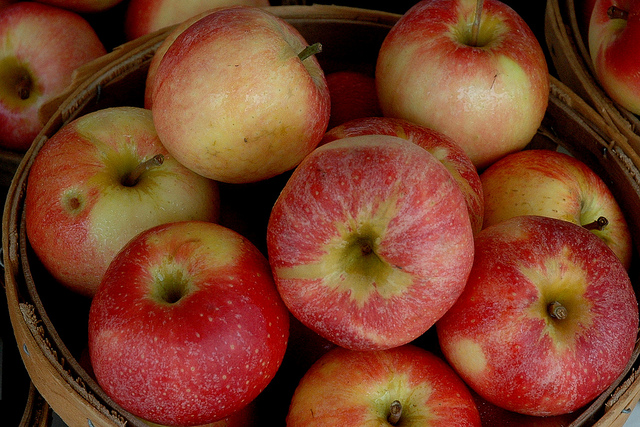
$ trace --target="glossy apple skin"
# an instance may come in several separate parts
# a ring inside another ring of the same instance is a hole
[[[612,99],[623,107],[635,114],[640,114],[640,80],[636,77],[640,72],[640,55],[637,49],[637,43],[640,38],[640,2],[628,0],[597,0],[594,6],[589,26],[588,42],[591,59],[593,63],[596,77],[606,92]],[[614,5],[628,12],[628,19],[610,19],[606,11]]]
[[[165,53],[155,73],[152,109],[159,137],[167,148],[181,163],[204,176],[227,183],[243,183],[260,181],[290,170],[317,146],[327,128],[330,110],[330,99],[323,71],[314,55],[302,61],[297,55],[308,45],[300,33],[287,22],[260,8],[234,7],[217,10],[205,16],[180,33]]]
[[[480,231],[482,227],[484,212],[484,199],[481,181],[477,171],[471,160],[460,146],[444,134],[422,126],[404,120],[385,117],[367,117],[359,119],[355,119],[330,129],[323,138],[321,144],[340,138],[371,134],[380,134],[400,137],[415,143],[428,151],[441,161],[459,185],[467,204],[469,216],[474,234]]]
[[[549,150],[525,150],[507,156],[493,164],[480,175],[485,201],[484,228],[488,227],[511,217],[530,214],[546,216],[565,220],[583,226],[597,220],[600,216],[604,216],[610,222],[601,230],[595,229],[591,231],[603,240],[617,255],[626,268],[630,268],[633,249],[631,233],[621,208],[605,182],[583,162],[567,154]]]
[[[204,424],[229,416],[249,404],[270,382],[280,365],[286,349],[290,316],[276,291],[266,258],[245,237],[217,224],[197,220],[159,225],[133,238],[112,262],[91,305],[89,316],[89,349],[94,372],[103,390],[125,409],[140,417],[159,424],[186,425]],[[181,283],[180,298],[172,297],[172,284]]]
[[[470,33],[475,14],[476,0],[423,0],[407,11],[391,30],[381,46],[376,67],[376,79],[379,102],[385,116],[402,118],[444,133],[461,145],[478,169],[482,169],[507,153],[520,150],[531,140],[540,125],[548,104],[549,86],[548,68],[543,51],[534,34],[524,20],[506,4],[493,0],[483,1],[483,23],[480,27],[480,47],[469,46]]]
[[[389,407],[394,400],[400,401],[404,409],[398,426],[480,426],[480,416],[467,386],[446,363],[434,354],[413,345],[406,345],[391,349],[376,351],[353,351],[338,347],[332,350],[315,363],[301,380],[294,394],[287,418],[287,426],[292,427],[388,425]]]
[[[227,7],[240,5],[258,7],[265,7],[270,6],[269,0],[182,0],[178,2],[171,0],[131,0],[127,6],[124,28],[127,39],[131,40],[172,25],[178,24],[194,16],[212,9],[220,7]]]
[[[110,9],[123,1],[124,0],[38,0],[38,2],[65,9],[81,13],[92,13],[105,11]]]
[[[94,294],[110,262],[127,241],[145,229],[166,222],[197,219],[215,222],[219,216],[220,202],[217,184],[188,170],[166,152],[155,133],[150,111],[133,107],[114,107],[85,115],[65,126],[47,141],[36,156],[30,171],[25,198],[26,227],[28,239],[36,254],[45,267],[58,281],[76,292],[90,297]],[[144,173],[139,182],[133,187],[122,185],[121,178],[138,164],[156,155],[162,153],[165,157],[163,164]]]
[[[47,101],[58,95],[71,83],[73,71],[78,67],[106,53],[105,49],[94,30],[84,18],[73,12],[35,2],[17,2],[3,7],[0,19],[0,147],[20,152],[26,151],[48,118],[39,118],[39,109]],[[33,83],[30,93],[26,99],[21,99],[14,83],[22,75],[26,77]]]
[[[473,236],[465,201],[457,184],[442,164],[428,151],[405,139],[387,135],[365,135],[337,140],[320,146],[295,169],[272,208],[267,229],[267,246],[270,262],[279,291],[289,309],[301,322],[321,336],[338,345],[355,350],[376,350],[406,344],[424,333],[453,303],[464,287],[473,260]]]
[[[638,307],[636,297],[626,270],[612,251],[599,239],[582,227],[566,221],[539,216],[519,216],[485,229],[476,236],[475,260],[466,288],[455,304],[437,323],[439,343],[445,357],[467,384],[486,400],[504,409],[529,415],[548,416],[568,413],[582,407],[600,394],[621,374],[630,359],[636,340],[638,324]],[[549,316],[548,305],[556,300],[567,309],[567,317],[561,320]]]

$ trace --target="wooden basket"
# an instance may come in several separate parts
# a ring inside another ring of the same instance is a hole
[[[89,301],[66,290],[54,281],[41,266],[29,246],[24,225],[24,196],[30,167],[38,151],[59,128],[74,118],[100,108],[117,105],[142,105],[145,78],[150,60],[169,30],[163,30],[126,44],[99,62],[90,76],[69,93],[23,159],[11,184],[3,216],[3,250],[7,298],[13,327],[24,364],[38,390],[57,414],[70,426],[143,426],[142,422],[115,404],[94,381],[81,361],[86,342],[86,329]],[[596,170],[610,186],[623,207],[635,237],[640,235],[640,159],[621,134],[563,84],[552,77],[549,107],[542,126],[532,143],[538,146],[556,147],[560,145]],[[271,12],[285,19],[299,29],[309,43],[320,41],[325,48],[318,57],[326,73],[343,69],[358,69],[373,73],[377,52],[386,34],[399,18],[396,14],[347,7],[314,5],[310,6],[276,6],[269,8]],[[586,408],[577,413],[573,426],[619,426],[624,422],[640,396],[640,382],[636,372],[640,347],[637,346],[626,370],[614,384]],[[275,405],[278,394],[286,400],[289,396],[279,390],[277,376],[273,383],[257,399],[273,425],[283,424],[287,406]],[[640,295],[639,273],[634,269],[632,279],[636,292]],[[634,265],[638,265],[637,250],[640,239],[635,240]]]
[[[629,143],[636,151],[640,152],[640,118],[613,101],[606,93],[595,77],[584,30],[581,25],[579,11],[574,0],[548,0],[545,13],[545,37],[551,58],[559,79],[590,104],[596,111],[600,113],[608,124],[615,127],[627,138]]]

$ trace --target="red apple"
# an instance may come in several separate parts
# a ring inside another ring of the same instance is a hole
[[[381,46],[376,67],[376,81],[380,105],[385,116],[402,118],[444,133],[458,143],[467,153],[477,168],[482,169],[506,154],[521,149],[528,144],[539,128],[548,103],[549,79],[547,64],[540,44],[526,22],[512,8],[497,0],[423,0],[407,11],[393,27]]]
[[[370,117],[350,121],[328,131],[323,138],[321,144],[340,138],[370,134],[380,134],[396,136],[409,140],[426,149],[438,159],[452,175],[458,184],[465,198],[474,234],[482,228],[484,212],[484,205],[482,185],[478,173],[471,160],[466,154],[462,148],[444,134],[433,130],[404,120],[385,117]]]
[[[92,13],[105,11],[124,1],[122,0],[38,0],[39,3],[43,3],[81,13]]]
[[[287,418],[287,427],[353,426],[442,426],[460,427],[481,425],[479,413],[467,386],[445,362],[433,354],[414,345],[406,345],[392,349],[363,352],[337,348],[328,353],[312,366],[299,383],[292,400]]]
[[[17,2],[2,8],[0,15],[0,147],[21,152],[26,151],[48,118],[39,116],[40,106],[59,95],[71,83],[73,71],[80,66],[106,53],[105,49],[94,30],[84,18],[73,12],[35,2]]]
[[[293,168],[317,146],[327,128],[330,109],[330,101],[324,73],[313,55],[306,57],[307,43],[295,28],[282,19],[260,8],[232,7],[217,10],[202,17],[179,34],[165,52],[156,70],[153,84],[152,111],[158,134],[168,151],[187,167],[208,178],[230,183],[255,182],[275,176]]]
[[[485,205],[484,222],[485,228],[515,216],[531,214],[551,217],[569,221],[588,228],[610,246],[627,269],[630,267],[633,249],[632,236],[622,210],[605,182],[583,162],[567,154],[549,150],[525,150],[507,156],[493,164],[480,175],[483,188]]]
[[[470,387],[486,400],[502,408],[527,415],[546,416],[565,414],[579,409],[601,394],[625,369],[634,349],[638,327],[638,303],[627,272],[614,253],[604,242],[582,227],[567,221],[539,216],[518,216],[485,229],[476,236],[474,265],[463,293],[453,306],[438,322],[436,327],[441,348],[445,357]]]
[[[246,6],[263,7],[271,6],[269,0],[183,0],[179,1],[171,0],[130,0],[125,15],[125,34],[128,40],[134,39],[172,25],[178,24],[192,17],[216,8],[242,5]]]
[[[275,288],[266,258],[244,237],[218,224],[196,221],[187,221],[161,225],[143,232],[130,241],[113,260],[91,305],[89,316],[89,346],[92,365],[99,384],[113,400],[135,415],[155,423],[173,425],[196,425],[209,423],[226,417],[247,406],[272,380],[281,363],[287,344],[289,315]]]
[[[640,114],[640,79],[636,76],[640,75],[640,52],[637,48],[640,37],[640,2],[629,0],[596,0],[591,17],[589,28],[588,41],[590,54],[596,77],[608,95],[621,106],[635,114]]]
[[[217,184],[187,169],[168,154],[157,137],[149,110],[132,107],[113,107],[82,116],[65,126],[48,140],[37,154],[30,170],[25,199],[26,230],[29,241],[36,254],[47,270],[62,284],[83,295],[93,296],[110,262],[125,243],[143,230],[165,222],[194,219],[216,221],[219,215],[219,194]],[[161,165],[154,164],[157,155],[164,155]]]
[[[267,229],[267,249],[276,284],[286,305],[301,322],[323,337],[341,346],[356,350],[384,349],[408,343],[423,334],[448,310],[464,288],[473,258],[473,234],[465,201],[458,185],[443,165],[430,152],[405,139],[387,135],[365,135],[340,139],[320,146],[304,159],[291,175],[272,209]]]
[[[357,71],[343,70],[345,71],[336,71],[326,75],[326,79],[331,101],[331,113],[328,128],[332,128],[354,119],[370,117],[377,117],[382,115],[377,96],[375,78],[363,72]]]

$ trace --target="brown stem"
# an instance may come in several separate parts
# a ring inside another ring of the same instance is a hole
[[[145,161],[138,164],[131,172],[124,176],[122,180],[122,185],[130,187],[135,186],[138,182],[143,173],[152,168],[162,165],[164,161],[164,157],[162,154],[158,154],[153,157]]]
[[[402,410],[403,410],[401,402],[397,400],[394,400],[390,405],[390,411],[387,420],[391,425],[396,425],[399,421],[402,415]]]
[[[566,318],[568,314],[567,308],[563,306],[560,302],[556,301],[555,301],[547,305],[547,310],[550,316],[555,319],[561,320]]]
[[[298,56],[302,62],[303,61],[309,57],[318,53],[322,52],[322,47],[321,43],[317,42],[304,48],[298,55]]]
[[[601,231],[608,225],[608,221],[606,217],[602,216],[601,216],[594,221],[590,223],[583,225],[584,228],[588,230],[596,230]]]
[[[622,19],[627,20],[628,18],[628,11],[622,9],[616,6],[610,6],[607,10],[607,14],[610,19]]]
[[[18,95],[21,100],[25,100],[30,97],[33,84],[30,76],[26,73],[22,73],[16,83],[16,90]]]
[[[477,0],[475,15],[473,24],[472,25],[471,42],[471,46],[478,46],[479,28],[480,28],[481,18],[483,7],[483,0]]]

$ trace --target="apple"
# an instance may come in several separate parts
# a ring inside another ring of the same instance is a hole
[[[164,55],[171,45],[180,34],[198,20],[212,12],[213,11],[206,11],[189,18],[178,24],[171,30],[167,34],[158,47],[150,61],[145,82],[144,98],[143,100],[145,108],[152,109],[153,103],[152,102],[155,89],[155,77],[158,67],[164,56]]]
[[[159,137],[169,152],[185,166],[206,177],[226,183],[241,183],[254,182],[273,177],[293,168],[317,146],[327,128],[330,110],[330,99],[323,71],[314,55],[307,56],[310,48],[297,30],[285,21],[263,9],[252,7],[231,7],[213,11],[195,22],[179,34],[165,52],[155,72],[151,110]]]
[[[258,7],[266,7],[270,6],[269,0],[182,0],[178,2],[171,0],[130,0],[125,13],[124,29],[127,39],[131,40],[153,32],[182,22],[194,16],[212,9],[240,5]]]
[[[273,379],[285,354],[290,316],[276,290],[267,260],[257,248],[241,235],[218,224],[202,221],[182,221],[158,225],[135,236],[113,259],[91,304],[89,314],[89,352],[96,379],[107,395],[129,412],[151,422],[170,425],[201,425],[225,418],[246,407]]]
[[[60,283],[83,295],[93,296],[110,262],[125,243],[143,230],[161,223],[193,219],[216,221],[219,216],[220,203],[217,183],[196,174],[183,166],[165,151],[156,134],[150,110],[134,107],[113,107],[84,115],[64,126],[47,141],[36,155],[30,170],[25,197],[26,232],[33,250],[44,266]]]
[[[285,303],[293,315],[317,334],[340,346],[355,350],[378,350],[406,344],[424,333],[451,307],[464,288],[473,260],[473,234],[465,200],[456,182],[439,160],[426,150],[405,139],[387,135],[364,135],[339,139],[320,146],[305,158],[293,172],[273,206],[267,227],[267,251],[277,287]]]
[[[105,48],[92,27],[84,18],[73,12],[35,2],[16,2],[2,8],[0,15],[0,147],[19,152],[25,152],[44,125],[48,117],[40,117],[39,110],[43,104],[59,95],[72,81],[73,71],[80,66],[105,54]]]
[[[73,11],[80,13],[93,13],[107,11],[123,1],[124,0],[37,0],[38,2]]]
[[[439,160],[452,175],[460,187],[467,204],[468,211],[474,233],[479,232],[482,227],[484,212],[484,200],[482,186],[478,173],[470,158],[466,154],[462,148],[444,134],[422,126],[404,120],[385,117],[367,117],[359,119],[355,119],[330,129],[325,135],[320,145],[340,138],[370,134],[380,134],[397,136],[413,142],[427,150]]]
[[[295,391],[286,420],[289,427],[313,427],[342,425],[346,426],[383,425],[415,427],[431,425],[456,427],[481,425],[478,410],[467,386],[444,361],[430,352],[409,344],[391,349],[375,351],[355,351],[337,347],[328,353],[312,366],[302,379]]]
[[[595,76],[607,94],[617,103],[634,114],[640,114],[640,80],[636,77],[640,72],[640,55],[637,49],[637,42],[640,36],[640,2],[628,0],[613,1],[609,0],[596,0],[592,11],[588,34],[588,41],[590,56],[593,63]]]
[[[512,8],[497,0],[422,0],[407,11],[392,28],[382,43],[376,65],[376,85],[381,109],[385,116],[402,118],[444,133],[461,146],[480,170],[506,154],[524,148],[536,133],[545,114],[549,95],[549,81],[548,68],[542,48],[529,26]]]
[[[341,70],[326,74],[326,79],[331,101],[331,110],[328,128],[330,129],[351,120],[361,118],[382,116],[377,96],[375,78],[372,76],[360,71],[348,70]]]
[[[611,247],[626,268],[630,268],[633,249],[631,233],[620,206],[605,182],[583,162],[565,153],[550,150],[538,149],[512,153],[493,164],[480,175],[483,188],[485,209],[483,226],[485,228],[515,216],[530,214],[552,217],[572,222],[587,228]]]
[[[464,291],[454,305],[438,322],[436,326],[440,346],[445,357],[466,383],[484,399],[502,408],[527,415],[554,416],[575,411],[601,394],[625,369],[634,349],[638,327],[638,304],[627,271],[611,249],[600,239],[581,226],[560,219],[531,215],[514,217],[484,229],[476,236],[474,264]]]

